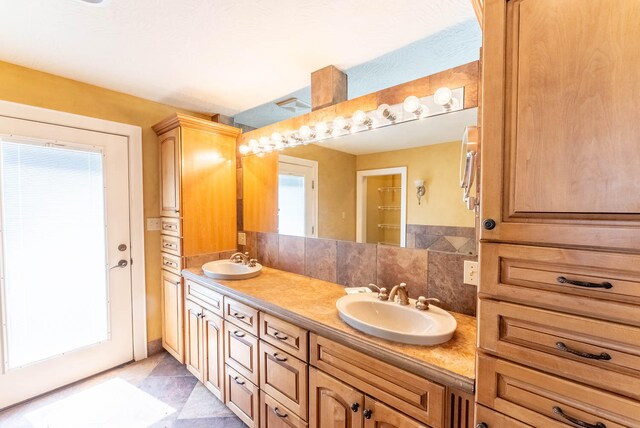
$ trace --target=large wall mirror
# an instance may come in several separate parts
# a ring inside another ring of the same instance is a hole
[[[258,232],[277,232],[281,234],[417,248],[425,248],[475,255],[475,214],[464,203],[460,187],[462,138],[466,128],[477,123],[477,107],[416,120],[294,147],[261,158],[250,156],[243,158],[243,175],[247,184],[247,174],[252,177],[251,183],[265,187],[244,200],[244,212],[255,210],[274,216],[273,230],[252,230]],[[256,175],[262,175],[258,181]]]

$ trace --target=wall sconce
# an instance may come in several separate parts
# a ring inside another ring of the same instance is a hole
[[[424,184],[424,180],[420,179],[414,180],[414,184],[416,188],[416,193],[419,205],[420,205],[421,201],[421,198],[425,195],[426,191]]]

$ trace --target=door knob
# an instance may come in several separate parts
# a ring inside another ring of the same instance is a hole
[[[372,411],[370,409],[366,409],[363,411],[363,415],[365,419],[371,419],[372,415]]]
[[[127,249],[127,245],[125,244],[121,244],[118,246],[118,250],[122,252],[122,251],[126,251]]]
[[[489,219],[485,219],[482,223],[484,229],[489,230],[491,230],[495,228],[496,226],[496,221],[490,218]]]
[[[359,403],[353,403],[351,406],[351,410],[354,412],[358,412],[359,408]]]

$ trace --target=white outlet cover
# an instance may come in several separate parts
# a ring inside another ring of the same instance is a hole
[[[246,233],[242,232],[239,232],[238,235],[238,245],[246,245]]]
[[[469,285],[473,285],[477,286],[479,282],[479,273],[478,262],[474,261],[466,260],[464,263],[464,283]]]
[[[161,218],[147,218],[147,230],[150,231],[159,231],[161,228]]]

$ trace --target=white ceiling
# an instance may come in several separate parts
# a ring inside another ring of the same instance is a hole
[[[93,5],[77,0],[0,0],[0,60],[21,65],[180,107],[205,112],[218,112],[230,115],[269,101],[308,85],[310,72],[330,64],[345,70],[474,17],[469,0],[184,0],[104,0],[103,5]]]

